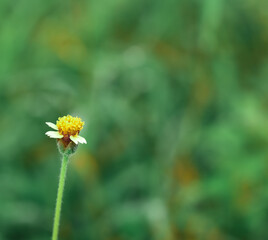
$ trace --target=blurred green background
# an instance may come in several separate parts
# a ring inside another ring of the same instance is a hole
[[[51,234],[60,165],[59,154],[54,140],[44,135],[49,129],[44,122],[56,122],[58,117],[68,114],[80,116],[86,123],[81,135],[87,139],[88,145],[80,145],[69,165],[63,204],[59,239],[74,240],[268,240],[268,169],[268,17],[266,0],[140,0],[132,1],[114,0],[18,1],[0,0],[0,116],[0,240],[43,240],[51,238]]]

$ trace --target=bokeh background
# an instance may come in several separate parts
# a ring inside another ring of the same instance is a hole
[[[50,129],[45,125],[45,121],[56,122],[58,117],[68,114],[80,116],[86,123],[81,135],[87,139],[88,145],[81,145],[70,161],[64,197],[59,239],[73,240],[268,240],[268,169],[268,20],[266,0],[124,0],[68,0],[64,1],[40,0],[16,1],[0,0],[0,187],[0,240],[50,240],[54,212],[60,162],[55,142],[44,134]]]

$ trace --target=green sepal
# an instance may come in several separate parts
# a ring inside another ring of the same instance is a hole
[[[75,153],[77,149],[78,145],[71,141],[67,146],[67,148],[64,144],[60,139],[58,142],[57,140],[57,145],[60,153],[63,155],[71,155]]]

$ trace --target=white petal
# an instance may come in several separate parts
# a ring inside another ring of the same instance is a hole
[[[51,138],[57,138],[58,139],[63,138],[63,134],[62,136],[59,132],[55,131],[50,131],[46,132],[46,135],[50,137]]]
[[[55,130],[58,130],[58,128],[55,124],[50,122],[46,122],[46,124],[50,127]]]
[[[76,137],[72,136],[71,135],[70,139],[77,144],[79,143],[84,144],[85,143],[86,144],[87,143],[85,138],[84,138],[80,136],[74,136]]]
[[[80,136],[75,137],[77,138],[78,142],[82,143],[83,144],[87,144],[87,143],[86,139]]]
[[[70,135],[70,139],[76,144],[78,144],[77,137],[71,136]]]

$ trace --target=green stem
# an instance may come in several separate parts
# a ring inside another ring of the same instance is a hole
[[[56,240],[58,239],[58,235],[60,219],[60,215],[62,202],[63,194],[64,187],[68,163],[69,155],[65,154],[63,157],[61,165],[61,169],[60,173],[58,190],[56,202],[55,216],[54,219],[53,229],[52,240]]]

